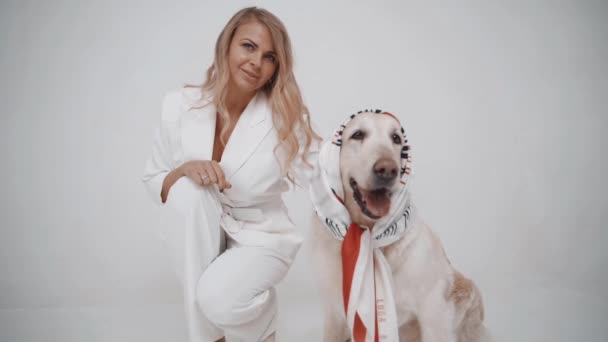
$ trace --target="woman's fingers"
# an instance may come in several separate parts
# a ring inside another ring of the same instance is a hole
[[[215,170],[212,165],[212,162],[205,162],[203,168],[204,166],[204,171],[209,178],[209,183],[207,184],[211,184],[218,183],[218,175],[217,175]]]
[[[209,180],[209,176],[205,170],[202,164],[197,162],[187,162],[182,166],[183,170],[185,176],[200,186],[204,186],[210,184]]]
[[[222,189],[230,188],[232,186],[226,181],[224,172],[216,161],[211,161],[211,166],[213,169],[216,175],[219,188]]]
[[[226,180],[225,175],[222,169],[216,161],[208,161],[191,161],[186,163],[182,166],[184,170],[184,174],[200,186],[206,186],[217,183],[220,189],[232,188],[231,184]]]
[[[202,169],[196,172],[199,176],[200,181],[203,183],[199,184],[204,186],[210,184],[210,178],[206,170]]]

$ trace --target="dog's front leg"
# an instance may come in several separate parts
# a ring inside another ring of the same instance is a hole
[[[427,321],[423,323],[421,320],[421,332],[422,342],[457,342],[457,339],[449,320],[437,317],[431,322]],[[437,316],[443,316],[445,315],[439,314]]]
[[[424,315],[425,317],[420,317],[420,329],[422,340],[422,342],[456,342],[457,340],[452,322],[453,322],[453,316],[448,312],[453,310],[446,308],[446,312],[436,311],[432,314],[434,318],[429,315]]]
[[[399,342],[422,342],[422,340],[419,322],[418,322],[417,318],[413,318],[405,324],[399,327]]]
[[[457,338],[454,326],[455,307],[453,303],[446,300],[443,293],[442,287],[439,283],[431,292],[423,303],[419,312],[418,319],[423,342],[456,342]]]

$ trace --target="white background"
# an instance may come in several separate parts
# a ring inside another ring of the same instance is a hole
[[[416,201],[421,213],[440,235],[453,265],[477,282],[484,296],[487,323],[497,341],[606,341],[608,337],[608,244],[605,152],[608,117],[608,4],[600,1],[476,1],[457,2],[386,2],[266,1],[258,3],[278,15],[288,27],[295,50],[296,76],[316,124],[325,136],[350,113],[367,108],[382,108],[401,117],[413,147]],[[211,60],[216,37],[231,15],[251,1],[13,1],[0,4],[0,136],[2,196],[0,200],[0,341],[186,341],[179,287],[162,244],[157,238],[158,210],[146,194],[140,178],[160,116],[162,94],[186,83],[200,83]],[[285,281],[280,286],[280,341],[320,341],[322,323],[320,303],[315,286],[309,249],[305,244]],[[305,192],[287,193],[286,204],[305,236],[311,210]]]

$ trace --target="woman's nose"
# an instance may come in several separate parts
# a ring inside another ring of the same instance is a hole
[[[250,63],[253,67],[258,68],[260,67],[262,61],[262,57],[261,54],[255,53],[254,53],[250,55]]]

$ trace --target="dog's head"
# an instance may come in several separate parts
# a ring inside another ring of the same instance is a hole
[[[342,133],[342,144],[340,154],[340,167],[341,179],[344,192],[344,203],[350,215],[352,222],[372,228],[375,222],[389,213],[392,197],[402,185],[400,182],[402,161],[402,151],[404,144],[401,126],[397,119],[391,115],[383,115],[372,113],[361,113],[348,122]]]

